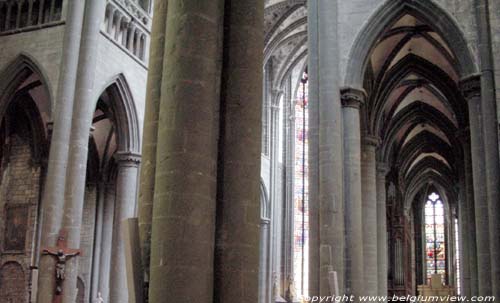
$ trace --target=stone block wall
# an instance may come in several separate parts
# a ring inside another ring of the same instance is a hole
[[[15,134],[10,137],[8,146],[10,150],[3,156],[0,174],[2,175],[0,185],[0,228],[1,232],[0,253],[0,302],[27,302],[30,285],[30,268],[35,247],[35,239],[38,202],[40,197],[40,180],[41,170],[39,165],[33,162],[29,142]],[[19,222],[26,222],[25,235],[22,231],[13,232],[20,238],[25,237],[24,249],[18,250],[6,250],[6,243],[8,235],[7,230],[7,224],[15,224]],[[27,209],[27,221],[19,213],[18,209]],[[13,212],[8,212],[8,208],[16,208]],[[8,213],[11,217],[13,213],[17,215],[7,219]]]

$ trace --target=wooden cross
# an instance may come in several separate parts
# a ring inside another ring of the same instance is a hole
[[[42,255],[49,255],[55,258],[56,260],[55,274],[56,282],[55,296],[53,300],[54,303],[58,303],[62,301],[62,288],[65,277],[65,269],[66,263],[69,259],[78,255],[81,255],[81,251],[77,249],[72,249],[67,247],[67,233],[65,230],[61,230],[58,237],[57,243],[57,247],[50,247],[42,249]]]

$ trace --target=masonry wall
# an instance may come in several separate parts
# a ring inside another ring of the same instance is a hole
[[[0,73],[21,54],[24,54],[31,58],[38,66],[41,69],[42,75],[48,83],[52,105],[52,110],[54,110],[54,99],[57,89],[62,52],[63,38],[65,25],[59,25],[34,31],[25,32],[4,36],[0,36]]]
[[[28,294],[30,286],[30,267],[32,263],[32,257],[35,247],[35,231],[37,216],[37,211],[40,194],[40,182],[41,170],[40,165],[33,161],[29,142],[29,138],[14,134],[3,147],[8,149],[1,160],[0,181],[0,302],[14,302],[18,303],[28,302]],[[10,250],[6,245],[7,237],[25,238],[23,250]],[[22,209],[27,208],[27,221],[24,221],[24,216],[18,215],[7,218],[7,209],[13,207]],[[15,232],[15,237],[7,233],[7,225],[23,224],[27,222],[26,230],[24,234],[19,231]]]

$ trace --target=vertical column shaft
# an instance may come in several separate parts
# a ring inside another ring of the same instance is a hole
[[[320,249],[320,222],[319,189],[319,90],[320,86],[319,67],[319,35],[318,4],[318,0],[312,0],[307,2],[308,10],[308,80],[309,103],[308,105],[308,146],[309,186],[308,190],[309,196],[309,285],[309,291],[311,295],[319,295],[320,291]]]
[[[114,229],[112,244],[111,274],[110,285],[110,302],[128,302],[127,271],[126,273],[124,238],[123,240],[122,229],[123,221],[134,216],[136,203],[138,170],[140,161],[140,156],[132,153],[118,153],[115,155],[118,165],[118,172],[116,184],[116,193]]]
[[[462,171],[462,176],[460,176],[460,186],[458,215],[459,233],[459,248],[460,270],[460,279],[461,295],[470,296],[471,294],[471,278],[469,258],[469,250],[468,246],[470,245],[469,240],[470,238],[468,234],[470,221],[468,223],[468,213],[470,210],[468,209],[467,196],[466,190],[465,177]]]
[[[259,273],[259,303],[263,303],[270,302],[273,298],[271,297],[273,289],[272,288],[272,284],[274,281],[269,280],[268,270],[269,254],[267,253],[269,249],[268,245],[269,241],[269,226],[270,220],[266,218],[262,218],[261,221],[260,239],[261,245],[260,244],[259,262],[260,266]]]
[[[364,270],[364,280],[365,290],[367,295],[376,296],[378,293],[378,258],[377,228],[373,228],[378,225],[377,218],[377,193],[376,182],[377,178],[376,165],[376,147],[378,143],[378,139],[371,136],[365,136],[363,140],[361,169],[362,173],[361,179],[362,183],[362,212],[363,244]]]
[[[342,112],[341,107],[338,75],[340,74],[339,61],[340,60],[337,29],[338,17],[337,19],[338,1],[318,1],[318,39],[319,45],[318,54],[320,67],[318,71],[319,79],[319,191],[319,202],[320,208],[319,215],[320,237],[320,295],[331,295],[334,290],[330,289],[329,276],[330,271],[336,271],[338,275],[339,290],[342,292],[344,288],[344,281],[342,273],[344,272],[344,237],[343,186],[342,121]]]
[[[219,132],[219,91],[222,17],[223,19],[223,1],[177,0],[168,0],[168,6],[163,65],[164,72],[161,81],[161,96],[158,129],[151,245],[149,303],[165,302],[166,298],[173,302],[197,302],[210,303],[213,299],[214,238],[216,203],[216,188],[217,140]],[[257,207],[259,202],[259,194],[256,198]],[[258,250],[254,256],[258,261]]]
[[[282,253],[281,244],[282,228],[283,220],[282,209],[283,205],[282,200],[282,195],[280,194],[281,182],[279,171],[279,140],[280,136],[279,132],[282,131],[279,127],[279,111],[280,107],[278,98],[280,91],[273,91],[271,109],[271,132],[270,159],[271,163],[270,180],[271,219],[271,274],[275,275],[279,282],[281,279],[281,257]]]
[[[285,147],[285,166],[285,192],[284,213],[283,217],[284,223],[283,240],[283,270],[282,279],[283,283],[287,277],[293,276],[293,254],[294,232],[293,228],[294,224],[294,180],[295,158],[295,118],[293,115],[294,101],[293,103],[291,89],[292,91],[291,76],[287,80],[285,91],[285,100],[284,104],[285,110]]]
[[[149,275],[150,244],[151,238],[151,228],[155,181],[156,152],[158,133],[158,124],[161,94],[161,84],[163,76],[163,64],[165,41],[166,21],[168,1],[154,1],[154,15],[152,27],[149,64],[148,77],[146,92],[146,101],[143,132],[142,157],[142,162],[140,176],[140,185],[138,203],[138,211],[139,231],[141,242],[142,256],[142,260],[147,280]]]
[[[101,254],[100,258],[101,262],[99,277],[99,288],[98,290],[101,294],[105,302],[109,302],[110,284],[110,270],[111,266],[112,244],[114,219],[115,203],[115,196],[116,192],[114,184],[105,184],[105,193],[103,215],[103,221],[101,243],[100,242],[101,250]]]
[[[377,168],[376,194],[377,200],[377,241],[378,277],[378,295],[383,296],[388,294],[387,286],[388,278],[388,265],[387,254],[388,250],[387,243],[387,226],[386,203],[386,176],[388,172],[388,166],[384,163],[378,163]]]
[[[467,208],[467,214],[468,228],[466,231],[468,242],[468,252],[469,258],[462,261],[464,262],[468,262],[470,269],[470,288],[471,294],[477,294],[478,290],[477,249],[475,216],[474,197],[473,175],[472,168],[470,137],[470,135],[464,146],[464,157],[465,179],[466,190]]]
[[[489,0],[475,0],[475,4],[477,27],[479,43],[478,48],[480,60],[481,72],[481,103],[484,150],[486,177],[486,185],[488,205],[490,246],[492,295],[500,297],[500,186],[500,164],[499,153],[497,109],[495,90],[494,66],[493,61],[489,7]]]
[[[217,216],[215,262],[216,269],[214,302],[221,303],[239,302],[246,303],[258,302],[259,243],[260,207],[259,202],[261,143],[262,83],[264,4],[264,0],[226,0],[224,26],[224,61],[221,100],[221,129],[219,149],[219,162],[217,202]]]
[[[477,247],[478,295],[490,295],[492,290],[491,285],[491,270],[490,247],[488,205],[487,201],[486,180],[486,166],[484,154],[484,142],[482,128],[482,119],[480,81],[479,77],[474,77],[466,79],[462,82],[462,90],[468,102],[471,139],[471,150],[473,174],[474,196],[475,221],[476,227],[475,231]]]
[[[68,247],[76,248],[80,247],[80,238],[85,189],[86,173],[88,153],[89,132],[92,122],[95,101],[94,90],[94,82],[97,57],[96,55],[99,38],[100,25],[104,17],[105,7],[105,2],[98,0],[87,0],[85,10],[85,17],[80,51],[78,75],[76,82],[75,97],[72,124],[72,131],[69,144],[68,170],[66,175],[65,200],[63,227],[67,232],[67,241]],[[76,288],[78,269],[78,258],[72,258],[66,264],[66,274],[63,286],[63,303],[74,302],[77,292]]]
[[[97,195],[98,199],[97,198],[96,216],[95,223],[94,242],[98,245],[93,245],[92,258],[92,262],[90,298],[96,298],[99,290],[99,278],[101,263],[101,252],[102,234],[103,222],[104,208],[106,196],[106,190],[105,185],[102,181],[96,184]]]
[[[68,10],[63,43],[63,50],[56,98],[54,114],[54,126],[51,139],[47,173],[43,193],[41,205],[43,209],[43,222],[40,244],[42,248],[56,245],[62,222],[64,203],[65,180],[71,130],[73,104],[78,65],[78,58],[83,22],[85,1],[70,1],[67,6]],[[38,303],[51,303],[55,287],[55,279],[54,275],[55,265],[53,258],[47,257],[41,257],[39,267]],[[44,5],[40,4],[40,12]]]
[[[352,89],[344,89],[342,93],[344,130],[344,178],[346,225],[346,243],[346,257],[347,267],[346,271],[348,287],[347,292],[353,295],[358,296],[365,293],[364,282],[364,273],[362,215],[362,197],[361,174],[361,150],[360,127],[360,116],[359,112],[360,104],[364,101],[365,97],[364,93],[358,90]]]
[[[460,283],[461,289],[461,295],[470,296],[472,295],[471,289],[472,289],[472,265],[470,254],[473,238],[470,233],[471,227],[475,227],[474,222],[469,220],[471,211],[469,200],[469,186],[470,176],[466,175],[470,173],[470,152],[469,131],[462,131],[457,134],[457,137],[462,144],[463,164],[460,169],[460,181],[458,212],[459,236],[459,249],[460,271],[460,275],[461,279]]]

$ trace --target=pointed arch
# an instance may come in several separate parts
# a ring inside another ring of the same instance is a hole
[[[33,74],[35,74],[39,77],[48,99],[47,105],[48,107],[47,111],[49,118],[52,114],[52,104],[53,96],[47,75],[38,62],[30,55],[25,52],[21,53],[0,72],[0,117],[3,117],[13,96],[20,85]]]
[[[462,78],[472,74],[477,73],[478,69],[463,33],[458,24],[449,13],[430,0],[409,1],[405,0],[387,0],[367,21],[357,36],[349,53],[345,79],[344,78],[345,86],[359,88],[363,88],[363,83],[364,73],[372,50],[381,37],[385,29],[396,21],[405,14],[409,14],[425,22],[433,27],[442,37],[455,53],[458,63],[458,69]]]
[[[141,150],[140,134],[140,130],[136,106],[129,86],[124,75],[120,73],[114,77],[105,87],[100,95],[107,91],[110,94],[112,101],[110,105],[116,121],[117,140],[118,150],[120,152],[125,152],[129,153],[140,154]]]

